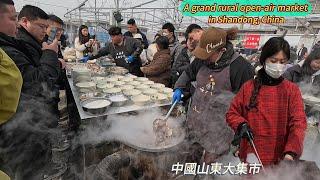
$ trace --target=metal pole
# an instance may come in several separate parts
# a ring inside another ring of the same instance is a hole
[[[75,11],[76,14],[76,10],[80,8],[81,7],[83,7],[88,0],[83,1],[78,7],[77,7],[67,12],[64,16],[65,18],[66,16],[67,15],[72,12]]]
[[[79,20],[80,24],[82,24],[81,11],[81,6],[79,9]]]
[[[155,13],[155,9],[153,10],[153,14],[152,27],[152,33],[154,29]]]
[[[70,36],[69,37],[69,41],[70,43],[70,39],[72,44],[74,43],[74,38],[73,40],[74,36],[73,27],[73,23],[71,22],[71,18],[69,22],[70,24],[70,34],[68,35],[72,35],[72,40]]]
[[[116,12],[119,12],[119,0],[116,0]],[[120,26],[120,22],[119,24],[116,20],[116,26]]]
[[[97,10],[96,7],[97,9],[97,4],[96,0],[95,1],[95,32],[97,29]]]
[[[114,11],[110,11],[110,22],[112,23],[109,23],[113,26],[117,25],[116,24],[116,21],[114,17],[113,12],[116,12]]]
[[[146,20],[147,16],[147,13],[145,11],[145,15],[143,23],[145,25]]]

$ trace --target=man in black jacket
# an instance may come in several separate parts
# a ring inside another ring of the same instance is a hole
[[[43,40],[43,42],[47,42],[48,40],[49,35],[50,35],[53,28],[56,29],[56,38],[59,42],[58,49],[58,57],[62,67],[65,67],[65,61],[63,59],[63,55],[61,50],[62,46],[61,43],[62,35],[64,30],[63,27],[64,23],[62,19],[55,15],[51,14],[49,14],[48,17],[48,26],[45,37]]]
[[[124,33],[124,36],[133,37],[135,36],[133,35],[138,33],[141,34],[143,43],[143,48],[146,49],[147,49],[149,44],[145,34],[140,31],[137,27],[136,23],[134,19],[129,19],[127,23],[128,31]]]
[[[123,36],[120,27],[112,27],[109,29],[109,33],[112,39],[112,42],[109,42],[104,48],[100,49],[97,55],[95,56],[90,57],[89,59],[95,59],[104,56],[110,55],[114,59],[117,66],[123,67],[129,70],[129,72],[137,76],[143,76],[143,74],[140,69],[142,65],[140,57],[140,55],[143,49],[141,43],[135,39],[130,37]]]
[[[187,42],[187,47],[184,48],[177,57],[177,58],[173,63],[173,64],[171,72],[171,75],[173,86],[179,77],[187,68],[192,62],[195,58],[192,54],[192,52],[195,48],[199,42],[201,36],[203,32],[203,30],[199,25],[195,24],[192,24],[188,26],[186,31],[185,34]]]
[[[51,89],[59,75],[59,67],[57,55],[57,40],[48,46],[47,42],[40,45],[45,33],[39,34],[47,28],[47,14],[39,8],[32,6],[24,6],[20,12],[19,18],[22,26],[19,31],[20,40],[11,37],[4,31],[0,31],[0,46],[16,64],[22,74],[23,82],[19,104],[15,116],[5,124],[0,127],[0,169],[4,169],[7,174],[16,179],[38,179],[42,176],[40,172],[50,160],[51,149],[49,139],[52,130],[50,127],[55,126],[57,118],[51,103],[53,98]],[[26,29],[30,30],[29,33]]]
[[[56,36],[55,36],[58,41],[61,42],[61,40],[60,39],[63,32],[63,26],[64,22],[58,17],[52,14],[48,15],[48,25],[49,25],[46,32],[47,32],[44,39],[43,38],[43,42],[47,42],[48,40],[48,38],[52,32],[52,29],[56,29]],[[59,89],[65,89],[65,86],[67,82],[67,78],[66,76],[65,69],[66,63],[63,57],[61,49],[61,45],[58,45],[58,58],[61,69],[60,75],[56,85],[55,84],[56,97],[57,101],[55,102],[58,103],[59,101]],[[56,105],[57,107],[59,106],[57,105]]]
[[[58,50],[57,41],[56,39],[52,44],[48,45],[45,41],[42,45],[42,40],[44,39],[48,25],[48,15],[44,11],[39,8],[30,5],[26,5],[20,12],[18,19],[20,27],[18,30],[17,39],[23,42],[25,50],[28,52],[28,58],[24,58],[17,54],[12,54],[14,60],[21,72],[23,77],[24,83],[22,90],[24,93],[38,97],[41,97],[44,103],[48,104],[53,104],[56,100],[56,91],[53,91],[60,74],[60,68],[57,54]],[[52,106],[52,112],[57,113],[53,111],[55,111],[56,107]]]

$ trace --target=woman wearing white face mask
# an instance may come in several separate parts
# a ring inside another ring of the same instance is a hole
[[[259,71],[256,78],[244,84],[232,102],[226,117],[227,122],[236,133],[233,143],[235,145],[240,146],[239,153],[240,160],[244,162],[248,161],[247,156],[255,153],[248,140],[251,136],[256,147],[263,165],[271,165],[279,163],[282,159],[291,160],[299,159],[302,153],[304,137],[306,128],[306,119],[302,97],[298,86],[282,77],[285,67],[285,65],[290,57],[289,43],[281,37],[274,37],[269,39],[263,47],[261,53],[260,62],[264,67]]]

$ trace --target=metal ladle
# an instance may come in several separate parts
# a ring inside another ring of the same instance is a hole
[[[177,99],[172,105],[168,112],[163,120],[167,120],[173,110],[175,106],[178,102]]]
[[[164,128],[165,128],[167,123],[167,120],[173,110],[175,106],[178,102],[177,99],[171,106],[169,110],[164,119],[155,119],[153,122],[153,129],[155,133],[158,140],[155,141],[158,143],[160,143],[164,141],[165,140],[162,135],[164,134],[160,135],[158,134],[159,130],[162,131],[164,131],[163,127]]]

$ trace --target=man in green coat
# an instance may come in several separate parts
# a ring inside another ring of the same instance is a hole
[[[5,123],[7,121],[13,116],[16,111],[18,105],[22,84],[22,77],[20,72],[11,58],[0,48],[0,125]]]

